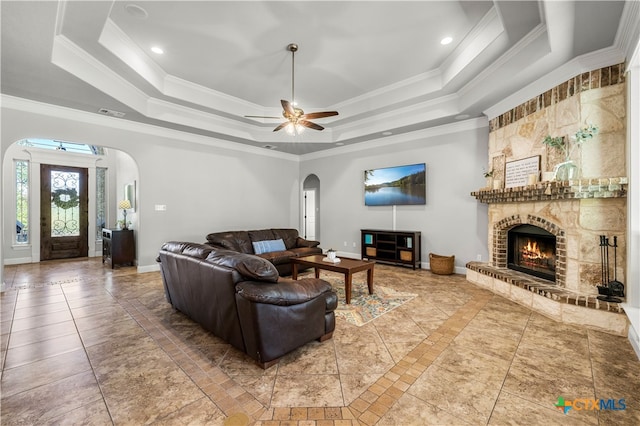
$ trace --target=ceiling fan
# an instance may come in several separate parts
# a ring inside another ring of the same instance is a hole
[[[308,120],[333,116],[338,115],[338,111],[332,111],[305,113],[302,109],[295,106],[295,53],[298,49],[298,44],[292,43],[286,47],[292,54],[292,93],[291,102],[285,100],[281,100],[283,111],[282,115],[287,121],[279,125],[273,130],[274,132],[286,128],[288,132],[293,134],[301,132],[305,127],[320,131],[325,128]],[[259,118],[280,119],[280,117],[256,116],[244,116],[248,118]]]

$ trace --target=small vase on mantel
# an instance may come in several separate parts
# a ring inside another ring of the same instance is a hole
[[[573,160],[568,160],[564,162],[557,164],[554,169],[555,177],[555,181],[567,181],[573,179],[578,179],[578,167]]]

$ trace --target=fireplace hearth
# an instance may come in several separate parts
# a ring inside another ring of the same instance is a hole
[[[509,230],[507,236],[507,267],[514,270],[551,281],[555,283],[556,279],[556,237],[547,231],[539,227],[528,224],[521,224]]]

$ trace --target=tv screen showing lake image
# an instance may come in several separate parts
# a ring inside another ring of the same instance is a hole
[[[425,163],[392,167],[367,170],[364,171],[365,205],[370,206],[403,205],[417,205],[426,204],[426,167]]]

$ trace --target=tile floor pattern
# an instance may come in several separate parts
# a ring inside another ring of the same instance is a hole
[[[332,340],[311,343],[282,358],[278,365],[264,372],[253,361],[170,308],[164,300],[160,273],[137,274],[135,268],[109,269],[96,258],[4,267],[6,289],[1,294],[1,424],[107,424],[316,425],[486,425],[521,424],[640,425],[640,363],[626,338],[561,324],[468,283],[462,275],[447,276],[376,264],[376,283],[420,295],[397,309],[360,328],[339,320]],[[625,399],[626,410],[570,410],[567,416],[553,406],[560,395],[566,399]]]

